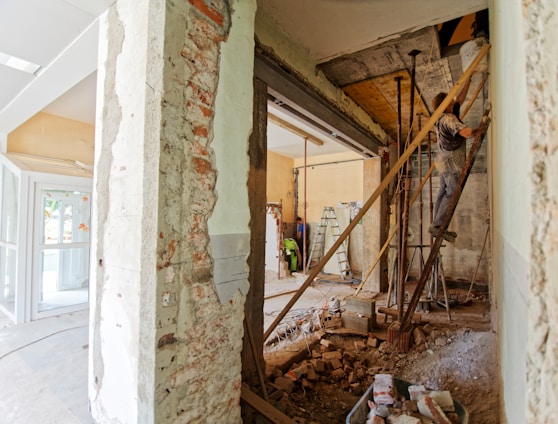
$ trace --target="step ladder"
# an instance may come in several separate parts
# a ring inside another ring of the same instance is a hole
[[[430,253],[419,279],[413,295],[406,310],[400,325],[402,329],[409,327],[411,323],[412,314],[418,305],[420,298],[438,255],[443,242],[443,235],[447,230],[456,208],[464,186],[472,169],[477,153],[481,146],[487,131],[490,124],[490,120],[489,116],[491,108],[489,103],[485,110],[479,126],[479,130],[472,144],[463,169],[458,180],[456,189],[451,199],[444,221],[440,227],[430,250]]]
[[[341,233],[334,207],[326,206],[323,210],[321,218],[316,230],[314,236],[307,262],[307,270],[319,263],[324,255],[326,236],[328,228],[331,229],[334,242],[338,239]],[[345,241],[344,241],[337,250],[336,253],[340,276],[344,279],[352,279],[352,273],[349,262]]]

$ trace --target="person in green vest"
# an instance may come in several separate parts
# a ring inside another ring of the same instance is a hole
[[[297,271],[297,267],[300,255],[297,243],[293,238],[286,238],[283,240],[284,254],[285,259],[289,264],[289,270],[291,273]]]

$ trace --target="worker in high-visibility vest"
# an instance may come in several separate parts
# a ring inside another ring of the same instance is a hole
[[[297,271],[297,266],[299,259],[300,254],[299,251],[298,246],[295,240],[291,238],[285,238],[283,241],[284,250],[283,248],[285,260],[289,263],[289,270],[291,273]]]

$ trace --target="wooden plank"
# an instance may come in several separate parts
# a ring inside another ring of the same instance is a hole
[[[250,389],[247,385],[243,383],[241,389],[241,399],[255,410],[274,423],[281,424],[283,423],[288,424],[296,424],[295,421],[277,409],[253,392]]]
[[[303,138],[307,139],[318,146],[322,146],[325,142],[321,140],[307,132],[272,114],[272,113],[268,112],[268,119],[283,128]]]

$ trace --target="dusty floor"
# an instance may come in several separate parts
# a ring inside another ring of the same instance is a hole
[[[391,320],[384,324],[384,315],[378,314],[377,325],[372,334],[366,336],[290,330],[279,337],[270,337],[264,349],[269,382],[311,357],[312,350],[320,350],[319,338],[330,340],[338,350],[354,355],[354,362],[360,369],[360,389],[356,389],[343,381],[335,381],[326,374],[304,389],[299,381],[295,383],[293,392],[272,402],[279,409],[299,423],[344,423],[352,408],[372,382],[376,373],[388,373],[412,383],[421,384],[432,390],[449,390],[455,400],[461,403],[469,412],[469,423],[495,424],[500,423],[496,342],[496,335],[491,331],[490,318],[490,307],[486,293],[473,292],[468,303],[464,304],[467,292],[463,290],[453,289],[450,293],[456,304],[450,309],[451,317],[449,321],[446,309],[437,304],[432,304],[429,311],[423,311],[420,327],[426,329],[429,334],[426,344],[420,346],[412,345],[407,354],[396,351],[387,342],[387,327]],[[329,297],[337,295],[343,307],[343,299],[355,292],[356,285],[332,283],[321,280],[312,284],[287,317],[291,322],[310,308],[323,306]],[[287,294],[266,301],[266,328],[273,316],[293,295]],[[369,337],[376,337],[380,343],[378,347],[365,346]],[[376,297],[376,307],[385,306],[386,295]],[[274,282],[265,288],[271,292],[280,292]],[[377,295],[363,290],[360,295],[371,297]],[[289,283],[283,280],[284,292],[289,292]],[[313,300],[302,301],[304,295]],[[298,286],[304,280],[299,278]]]

